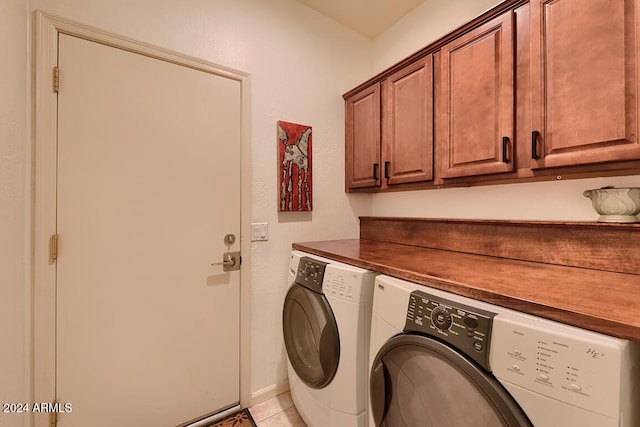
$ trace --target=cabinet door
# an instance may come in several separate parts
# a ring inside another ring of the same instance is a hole
[[[640,158],[640,146],[638,142],[638,0],[531,0],[531,40],[533,89],[532,98],[532,140],[531,144],[532,168],[554,167]]]
[[[381,135],[380,124],[380,84],[376,83],[347,99],[345,103],[346,117],[345,129],[346,133],[345,166],[346,190],[371,187],[376,187],[380,185],[380,160],[381,156],[380,149],[380,139]]]
[[[508,172],[514,169],[513,137],[514,133],[514,67],[513,12],[509,11],[445,45],[441,53],[441,92],[439,116],[441,133],[439,140],[442,178],[449,178]]]
[[[383,121],[382,125],[383,133],[382,143],[384,160],[383,164],[385,180],[388,185],[404,183],[429,181],[433,179],[433,54],[424,58],[389,77],[382,85],[383,95]]]

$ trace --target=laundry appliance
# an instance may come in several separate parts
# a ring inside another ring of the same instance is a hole
[[[372,320],[370,360],[370,426],[415,427],[445,426],[466,427],[640,427],[640,355],[638,344],[529,315],[380,274],[376,279]]]
[[[289,385],[293,401],[300,415],[309,427],[339,426],[344,427],[366,427],[368,420],[368,360],[370,324],[375,273],[360,268],[293,250],[290,261],[290,286],[285,299],[283,311],[283,332],[288,361]]]

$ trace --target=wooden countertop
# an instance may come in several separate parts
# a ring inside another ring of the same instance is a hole
[[[294,243],[293,248],[381,273],[530,314],[613,336],[640,342],[640,275],[558,265],[414,246],[367,239],[351,239],[302,243]]]

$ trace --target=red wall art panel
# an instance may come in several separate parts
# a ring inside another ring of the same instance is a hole
[[[277,121],[278,145],[279,183],[279,211],[285,212],[292,211],[312,211],[312,128],[308,126],[281,121]]]

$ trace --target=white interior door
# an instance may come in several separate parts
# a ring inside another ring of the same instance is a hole
[[[239,403],[239,271],[226,272],[210,263],[222,261],[224,251],[240,251],[240,82],[231,79],[63,34],[59,40],[57,230],[59,237],[59,257],[57,261],[56,344],[56,401],[72,404],[72,411],[58,415],[59,426],[172,426]],[[228,233],[238,237],[235,244],[226,247],[223,238]]]

